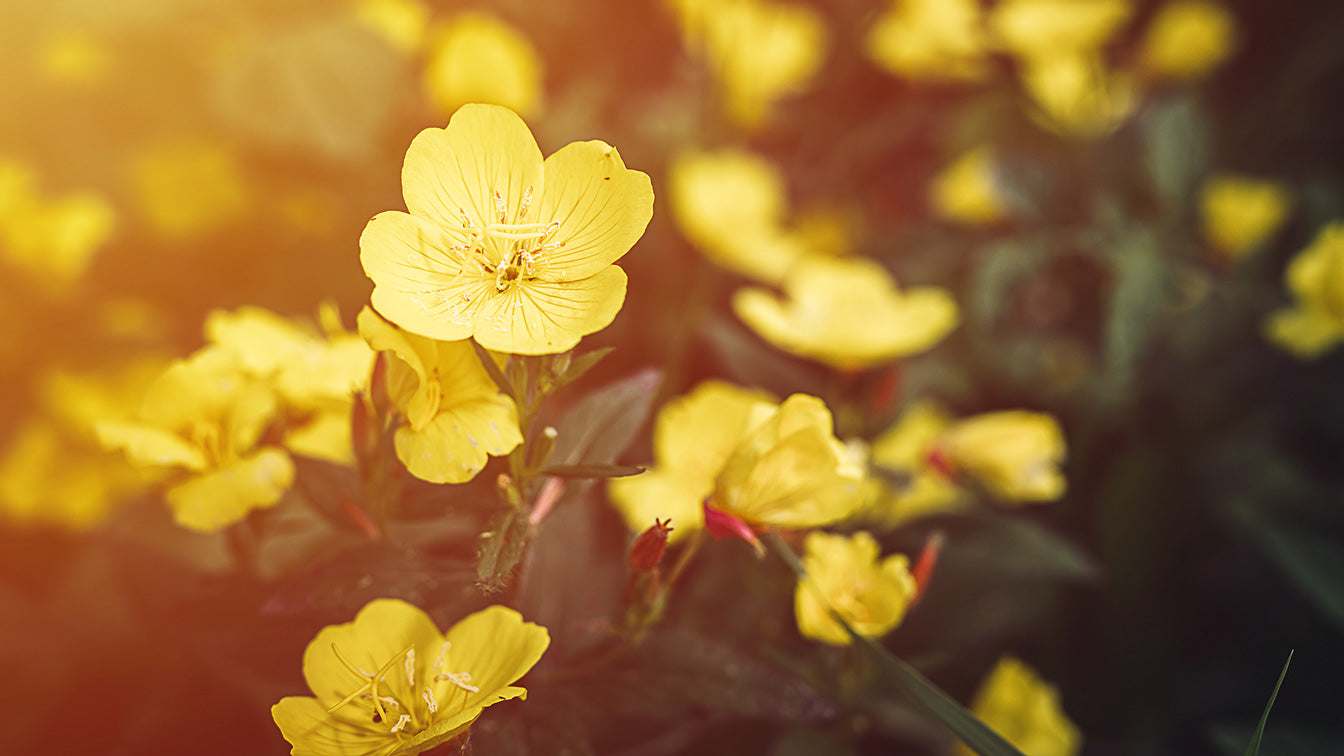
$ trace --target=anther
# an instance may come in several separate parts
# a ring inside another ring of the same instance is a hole
[[[401,732],[411,720],[410,715],[402,714],[396,724],[391,727],[390,732],[396,733],[397,732]]]
[[[427,687],[423,689],[422,696],[428,708],[428,710],[431,715],[437,712],[438,708],[437,702],[430,688]]]
[[[525,219],[532,197],[532,187],[528,186],[525,190],[520,206],[517,218],[520,222]]]
[[[471,674],[464,672],[462,673],[447,673],[436,675],[434,680],[437,682],[446,680],[450,682],[454,685],[470,693],[477,693],[480,689],[476,686],[470,685]]]

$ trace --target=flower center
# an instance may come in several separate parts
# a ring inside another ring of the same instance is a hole
[[[453,250],[463,253],[459,275],[465,274],[475,266],[482,275],[494,277],[496,291],[503,293],[515,284],[535,278],[539,268],[545,264],[547,253],[564,246],[564,242],[549,241],[560,226],[560,221],[538,222],[527,222],[527,214],[532,201],[532,187],[527,187],[513,220],[509,222],[509,209],[507,201],[498,191],[493,192],[495,216],[481,228],[464,209],[459,208],[461,224],[468,237],[465,243],[452,246]]]

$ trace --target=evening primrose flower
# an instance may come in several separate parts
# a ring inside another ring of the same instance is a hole
[[[953,423],[952,417],[936,404],[928,401],[917,401],[904,409],[895,424],[874,439],[871,448],[870,461],[873,466],[903,476],[903,481],[886,485],[864,514],[869,519],[888,528],[922,516],[956,510],[965,501],[965,493],[943,471],[936,468],[931,458],[941,437]]]
[[[407,53],[417,52],[422,46],[431,12],[430,8],[420,0],[357,0],[353,9],[354,17],[361,23],[385,39],[395,48]]]
[[[1151,21],[1143,39],[1139,55],[1139,65],[1147,75],[1161,79],[1188,80],[1200,78],[1219,66],[1234,52],[1236,45],[1236,25],[1234,16],[1222,4],[1209,0],[1173,0],[1161,6]]]
[[[795,613],[800,635],[832,645],[849,645],[853,638],[831,615],[832,609],[841,615],[854,631],[864,637],[879,638],[899,625],[917,592],[916,582],[909,569],[909,559],[903,555],[893,555],[879,561],[880,546],[870,533],[860,532],[848,537],[816,531],[808,535],[802,560],[807,575],[799,579],[795,592]]]
[[[870,59],[889,72],[914,79],[951,80],[980,80],[987,74],[986,55],[986,39],[978,0],[892,0],[870,29],[866,41],[866,50]]]
[[[766,121],[778,100],[805,90],[822,66],[827,48],[826,30],[821,16],[809,6],[758,0],[670,0],[689,48],[703,55],[714,74],[724,109],[729,118],[744,129],[754,129]]]
[[[506,700],[526,697],[527,690],[512,684],[536,664],[550,643],[547,629],[524,620],[517,611],[496,604],[466,617],[442,634],[427,613],[401,600],[376,599],[360,610],[352,622],[323,628],[304,651],[303,672],[314,697],[285,697],[272,707],[272,715],[295,756],[412,756],[464,734],[485,708]]]
[[[738,291],[733,297],[733,309],[743,321],[766,340],[789,353],[814,359],[843,370],[869,367],[932,348],[957,325],[958,315],[955,301],[946,290],[930,287],[900,291],[882,266],[868,260],[811,257],[800,262],[783,281],[785,300],[763,289],[751,288]]]
[[[962,154],[934,178],[929,189],[929,201],[936,215],[950,221],[972,225],[986,225],[999,222],[1007,218],[1007,208],[997,176],[993,150],[988,146],[980,146]]]
[[[995,6],[989,18],[989,28],[998,43],[1009,52],[1021,58],[1036,59],[1095,52],[1111,40],[1129,19],[1133,8],[1127,0],[1005,0]]]
[[[1108,70],[1100,55],[1090,54],[1068,54],[1027,60],[1023,62],[1022,82],[1035,108],[1030,114],[1042,127],[1061,135],[1089,139],[1104,136],[1115,131],[1138,105],[1137,88],[1130,74]]]
[[[466,341],[446,342],[423,337],[395,328],[367,306],[358,317],[360,332],[374,350],[391,352],[397,357],[388,364],[387,387],[392,402],[406,422],[395,431],[396,455],[414,476],[434,483],[459,483],[471,480],[487,463],[489,456],[500,456],[513,450],[522,440],[516,405],[513,400],[501,393],[480,362],[473,347]]]
[[[276,417],[280,404],[274,392],[262,382],[246,374],[230,355],[217,347],[207,347],[186,360],[174,362],[150,387],[135,421],[108,421],[97,424],[97,435],[104,448],[122,450],[137,466],[185,469],[189,477],[168,489],[166,498],[179,525],[198,531],[216,531],[243,519],[251,510],[277,504],[294,480],[294,464],[285,450],[261,444],[264,433]]]
[[[1063,434],[1056,420],[1051,415],[1020,410],[988,413],[957,421],[940,437],[937,445],[935,462],[947,465],[952,472],[968,475],[979,481],[994,495],[1011,502],[1040,502],[1058,499],[1064,493],[1066,481],[1059,469],[1066,452]]]
[[[691,243],[714,263],[765,283],[778,284],[806,251],[806,245],[783,227],[787,204],[785,181],[778,167],[764,157],[743,150],[725,149],[713,151],[687,151],[674,157],[669,166],[669,186],[673,218]]]
[[[1074,756],[1081,744],[1081,734],[1062,710],[1056,688],[1040,679],[1037,673],[1016,658],[1006,656],[1001,658],[975,694],[970,707],[975,716],[1028,756]],[[975,752],[959,742],[954,756],[971,756]]]
[[[1336,221],[1323,228],[1311,244],[1295,256],[1288,266],[1285,276],[1287,285],[1296,300],[1294,304],[1271,313],[1265,323],[1265,333],[1270,340],[1301,359],[1311,359],[1319,356],[1344,340],[1344,222]]]
[[[1200,204],[1204,235],[1213,249],[1226,258],[1234,260],[1241,259],[1262,245],[1282,226],[1291,208],[1291,195],[1286,185],[1277,182],[1239,175],[1221,174],[1207,180],[1201,189]]]
[[[38,176],[29,167],[16,161],[0,158],[0,258],[29,273],[45,287],[58,290],[74,282],[85,272],[96,254],[110,238],[116,226],[116,211],[104,198],[92,192],[76,192],[50,197],[38,191]]]
[[[623,304],[627,277],[615,263],[643,233],[652,213],[653,193],[647,174],[626,169],[616,149],[601,141],[573,142],[543,161],[533,137],[517,114],[498,106],[473,104],[459,109],[445,129],[423,130],[410,145],[402,174],[403,191],[409,212],[384,211],[369,222],[360,240],[362,267],[375,284],[371,302],[382,315],[412,333],[431,339],[453,341],[472,337],[487,349],[520,354],[558,353],[572,348],[582,336],[601,330],[611,322]]]
[[[452,113],[464,104],[475,102],[501,105],[524,115],[536,112],[540,104],[542,92],[542,63],[540,55],[528,39],[507,23],[489,14],[470,12],[461,14],[430,34],[428,59],[423,76],[424,87],[434,105],[445,113]]]

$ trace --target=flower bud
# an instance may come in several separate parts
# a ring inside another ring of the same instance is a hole
[[[651,572],[659,566],[664,554],[669,534],[673,529],[671,525],[671,520],[661,520],[655,519],[655,523],[638,536],[628,552],[628,564],[633,571],[644,573]]]

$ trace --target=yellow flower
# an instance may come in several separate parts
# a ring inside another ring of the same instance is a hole
[[[832,608],[841,615],[855,632],[865,637],[878,638],[895,628],[903,619],[907,608],[917,593],[916,583],[910,572],[908,558],[903,555],[893,555],[879,561],[880,547],[869,533],[859,532],[849,537],[818,532],[808,534],[802,560],[807,576],[800,579],[795,591],[795,615],[800,633],[805,637],[833,645],[849,645],[853,639],[829,613]]]
[[[714,492],[715,481],[755,417],[776,407],[775,401],[766,394],[711,380],[700,384],[689,394],[673,400],[661,408],[655,422],[653,440],[656,465],[639,476],[611,479],[608,484],[610,497],[633,532],[641,532],[658,519],[671,518],[673,526],[669,541],[676,542],[699,530],[703,523],[702,502]]]
[[[936,215],[951,221],[973,225],[988,225],[1004,220],[1008,214],[996,175],[994,154],[990,147],[982,146],[965,152],[934,178],[929,191],[930,202]]]
[[[880,66],[893,74],[918,79],[980,80],[987,74],[985,33],[982,27],[981,11],[977,0],[893,0],[867,33],[866,48],[868,56]]]
[[[421,48],[430,15],[430,8],[419,0],[356,0],[353,11],[356,19],[388,41],[395,48],[408,53],[416,52]]]
[[[473,337],[482,345],[496,351],[524,354],[561,353],[610,323],[623,304],[627,276],[614,264],[641,236],[652,214],[653,192],[647,174],[626,169],[616,149],[600,141],[574,142],[542,161],[537,145],[520,117],[503,107],[467,104],[453,116],[447,128],[423,130],[410,145],[401,176],[408,213],[385,211],[370,221],[361,238],[361,262],[375,285],[372,303],[386,318],[415,334],[447,342]]]
[[[739,317],[761,336],[783,350],[846,370],[868,367],[929,349],[955,328],[958,318],[956,303],[946,291],[931,287],[900,291],[882,266],[867,260],[811,257],[800,262],[782,283],[787,299],[781,299],[766,290],[751,288],[736,292],[732,306]]]
[[[52,198],[41,197],[36,188],[37,177],[28,167],[0,157],[0,256],[11,264],[30,273],[44,286],[57,291],[78,279],[90,265],[95,254],[111,238],[116,222],[116,214],[110,203],[97,194],[86,192],[71,193]]]
[[[462,735],[489,705],[526,696],[527,690],[512,684],[534,666],[550,644],[547,629],[524,620],[517,611],[496,604],[463,619],[443,634],[425,612],[401,600],[377,599],[366,605],[350,623],[324,627],[307,647],[303,660],[304,677],[315,697],[285,697],[272,707],[272,716],[296,756],[412,756]]]
[[[714,74],[726,114],[740,127],[753,130],[766,120],[778,100],[805,90],[821,67],[826,53],[826,30],[820,14],[808,6],[757,0],[670,0],[688,48],[703,55]]]
[[[919,517],[958,509],[964,500],[964,492],[956,486],[946,473],[933,467],[930,460],[940,438],[952,424],[952,418],[934,403],[921,400],[905,408],[895,424],[874,440],[871,450],[871,462],[874,466],[909,477],[900,484],[888,484],[865,514],[885,527],[891,527]]]
[[[1270,314],[1265,323],[1266,336],[1273,342],[1302,359],[1315,358],[1336,345],[1344,336],[1344,222],[1335,221],[1321,230],[1314,241],[1291,261],[1286,271],[1286,282],[1295,299],[1295,304]]]
[[[1146,73],[1153,77],[1180,80],[1196,79],[1207,74],[1220,65],[1234,52],[1236,45],[1236,29],[1235,18],[1222,4],[1208,0],[1171,0],[1159,9],[1150,23],[1139,52],[1139,64]]]
[[[247,212],[250,202],[248,187],[237,158],[225,144],[201,138],[185,138],[180,140],[154,145],[133,158],[128,168],[131,187],[140,212],[156,231],[171,239],[182,239],[216,230],[234,221]]]
[[[1007,51],[1020,57],[1034,59],[1092,53],[1104,46],[1129,19],[1132,9],[1128,0],[1006,0],[996,5],[990,16],[989,25],[995,37]]]
[[[1028,60],[1023,63],[1023,83],[1036,108],[1030,115],[1045,128],[1059,134],[1087,139],[1105,136],[1118,128],[1137,106],[1137,93],[1132,77],[1128,74],[1108,71],[1099,55],[1085,54],[1068,54]]]
[[[941,437],[938,443],[938,452],[953,471],[974,477],[995,495],[1008,501],[1021,502],[1051,501],[1063,495],[1067,484],[1059,468],[1065,457],[1065,442],[1059,425],[1051,415],[1025,411],[1003,411],[979,415],[956,422]]]
[[[522,442],[516,405],[510,398],[502,394],[482,366],[472,346],[467,341],[443,342],[399,330],[366,306],[358,318],[360,332],[374,350],[392,352],[396,358],[388,363],[387,385],[390,398],[406,422],[394,434],[397,456],[414,476],[434,483],[459,483],[471,480],[486,464],[489,456],[506,455]]]
[[[1285,184],[1244,176],[1224,174],[1212,177],[1203,186],[1200,198],[1204,236],[1215,250],[1229,259],[1241,259],[1267,241],[1283,224],[1291,207],[1291,196]]]
[[[326,333],[321,335],[304,325],[258,307],[244,307],[234,312],[214,311],[206,318],[206,337],[231,357],[247,374],[269,383],[279,395],[290,415],[285,443],[292,451],[337,463],[352,463],[354,458],[350,437],[350,416],[354,394],[366,386],[375,354],[359,334],[344,330],[334,306],[326,304],[320,312]]]
[[[179,525],[198,531],[216,531],[244,518],[252,509],[276,505],[293,481],[294,467],[290,456],[281,449],[261,445],[263,435],[275,417],[280,403],[268,387],[245,373],[227,353],[216,347],[207,347],[189,359],[175,362],[153,382],[134,422],[108,421],[97,424],[98,438],[105,448],[123,450],[134,465],[185,469],[191,476],[167,490],[166,497]]]
[[[673,217],[686,237],[714,263],[766,283],[777,284],[805,252],[805,243],[784,229],[783,221],[787,208],[785,182],[778,168],[763,157],[742,150],[726,149],[717,151],[689,151],[674,157],[669,166],[669,179]]]
[[[971,712],[1028,756],[1074,756],[1081,744],[1081,734],[1062,711],[1056,689],[1040,679],[1034,671],[1015,658],[1006,656],[1001,658],[994,669],[981,685],[971,704]],[[957,743],[956,756],[972,756],[973,752],[963,744]]]
[[[490,14],[470,12],[460,14],[442,28],[431,34],[427,62],[423,77],[424,86],[433,104],[444,113],[451,113],[463,105],[474,102],[500,105],[526,115],[538,110],[542,94],[542,58],[528,39],[510,25]]]

